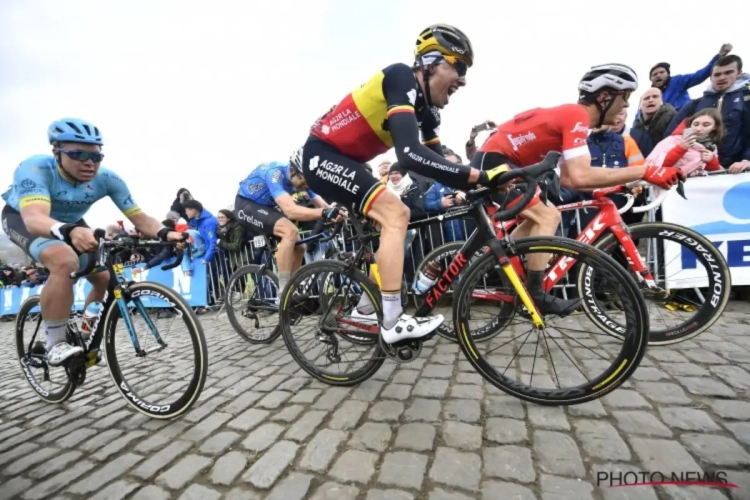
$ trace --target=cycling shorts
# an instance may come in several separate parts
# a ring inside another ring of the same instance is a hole
[[[386,190],[385,185],[375,178],[369,165],[351,159],[341,154],[331,145],[311,135],[303,147],[303,156],[302,169],[305,180],[309,187],[329,203],[334,202],[345,208],[351,208],[366,216],[373,204]]]
[[[495,152],[488,152],[478,151],[472,158],[470,163],[472,167],[482,170],[490,170],[503,164],[507,164],[514,169],[522,168],[512,164],[510,160],[505,155]],[[519,202],[526,191],[524,187],[518,187],[508,191],[507,193],[499,193],[492,196],[492,201],[502,207],[502,210],[513,208]],[[541,202],[540,195],[541,191],[538,186],[534,196],[526,207],[528,209]]]
[[[21,214],[6,204],[2,211],[2,225],[5,232],[13,243],[23,249],[25,253],[31,257],[34,261],[44,263],[41,258],[41,253],[47,248],[57,245],[68,245],[63,241],[51,238],[40,237],[29,232],[26,227]],[[84,254],[79,257],[79,264],[83,269],[87,261],[87,255]],[[76,223],[82,226],[89,227],[82,218]]]
[[[274,227],[277,222],[285,217],[282,213],[270,207],[262,205],[241,196],[237,195],[235,199],[234,214],[239,223],[252,234],[257,235],[274,236]]]

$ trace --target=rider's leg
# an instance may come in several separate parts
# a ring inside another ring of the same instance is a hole
[[[440,315],[427,318],[414,319],[404,315],[401,299],[401,288],[404,264],[404,246],[410,214],[409,209],[391,192],[383,191],[374,202],[366,215],[377,221],[381,225],[380,244],[376,257],[378,266],[383,304],[383,317],[382,334],[386,342],[390,343],[403,339],[422,337],[432,332],[441,324],[443,319]]]
[[[298,228],[288,219],[282,218],[275,223],[273,229],[274,235],[280,238],[280,243],[277,249],[276,257],[278,270],[279,286],[279,291],[283,290],[289,281],[291,273],[300,266],[304,255],[304,246],[295,244],[299,239],[299,235]]]
[[[544,277],[551,255],[547,253],[532,253],[527,258],[527,283],[529,292],[542,314],[568,314],[579,305],[579,299],[564,300],[546,293],[543,287]],[[511,234],[514,239],[528,236],[550,236],[554,235],[561,221],[560,213],[551,203],[539,201],[522,212],[521,216],[525,219]]]
[[[96,302],[102,302],[109,283],[109,271],[104,271],[86,276],[86,278],[92,286],[92,288],[86,298],[83,309],[84,313],[84,321],[86,321],[86,312],[90,304]],[[89,334],[85,333],[82,335],[84,342],[88,342]]]
[[[75,252],[68,246],[64,244],[51,244],[40,251],[39,260],[49,269],[50,274],[41,292],[40,302],[46,337],[46,345],[48,353],[48,362],[52,365],[59,365],[70,357],[83,351],[80,347],[71,345],[66,343],[66,337],[67,325],[74,299],[73,290],[70,274],[77,271],[79,267],[79,259]]]

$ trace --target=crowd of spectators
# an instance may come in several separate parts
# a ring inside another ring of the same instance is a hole
[[[664,62],[654,65],[648,74],[652,86],[641,95],[632,126],[626,126],[628,109],[623,110],[615,124],[592,130],[588,139],[593,167],[622,168],[644,164],[680,166],[689,176],[705,175],[710,171],[726,170],[730,175],[750,170],[750,74],[744,73],[742,58],[731,53],[732,45],[724,44],[705,66],[693,73],[672,75],[671,64]],[[253,237],[236,219],[231,208],[212,212],[186,188],[180,188],[166,214],[165,224],[179,231],[189,231],[199,251],[193,253],[194,261],[182,263],[184,272],[191,274],[197,261],[207,265],[210,283],[210,304],[221,301],[230,272],[253,259],[247,244]],[[405,170],[397,162],[383,161],[372,170],[375,175],[410,208],[412,222],[439,214],[463,203],[464,193]],[[436,222],[415,236],[405,262],[405,274],[410,283],[414,278],[413,269],[430,250],[446,242],[464,240],[473,228],[473,221],[452,220],[445,222]],[[15,268],[5,266],[0,280],[4,286],[30,286],[43,282],[44,270],[34,266]],[[466,162],[477,152],[476,138],[484,131],[492,132],[496,123],[486,121],[474,127],[465,146]],[[129,256],[146,263],[146,269],[159,265],[173,255],[166,249],[156,254]],[[563,188],[554,203],[568,203],[589,198],[588,193]],[[560,233],[575,238],[574,214],[567,212]],[[691,100],[687,91],[707,81],[703,95]],[[110,239],[125,234],[122,226],[112,225],[107,228]],[[445,157],[462,164],[465,158],[444,147]],[[321,249],[308,249],[307,260],[318,258]],[[594,215],[583,212],[580,217],[581,228]],[[626,222],[634,222],[641,218],[631,213],[624,216]],[[298,195],[297,203],[306,204],[311,200]],[[301,223],[301,230],[311,229],[314,223]],[[643,202],[643,193],[634,193],[640,195],[636,205]]]

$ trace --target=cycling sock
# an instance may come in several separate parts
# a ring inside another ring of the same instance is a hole
[[[527,285],[529,293],[534,294],[544,293],[543,287],[544,271],[527,271],[528,281]]]
[[[383,328],[390,329],[394,327],[403,311],[401,299],[401,290],[391,291],[383,291],[381,292],[383,303]]]
[[[278,273],[279,285],[279,289],[278,287],[279,294],[281,293],[288,283],[290,279],[291,273],[289,272],[280,272]]]
[[[59,343],[67,341],[66,336],[68,320],[64,319],[65,320],[48,320],[44,321],[44,326],[46,337],[46,348],[48,352],[53,346]]]
[[[361,314],[368,315],[374,313],[375,309],[367,293],[363,292],[359,301],[355,309]]]

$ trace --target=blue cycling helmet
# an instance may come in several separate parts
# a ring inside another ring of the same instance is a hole
[[[51,145],[55,142],[68,142],[103,145],[102,137],[98,128],[89,122],[76,118],[63,118],[52,123],[48,129],[48,139]]]

